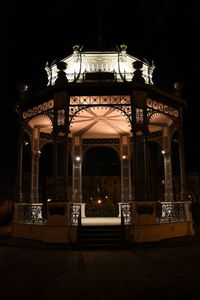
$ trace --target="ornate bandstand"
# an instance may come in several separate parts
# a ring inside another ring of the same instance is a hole
[[[17,109],[19,116],[19,135],[17,193],[12,230],[13,237],[41,240],[45,242],[76,243],[80,227],[90,224],[121,224],[125,231],[127,240],[134,242],[156,241],[168,238],[193,235],[193,224],[191,214],[191,202],[186,198],[184,156],[182,122],[182,110],[184,106],[184,101],[179,94],[179,86],[176,84],[173,95],[155,87],[152,80],[154,65],[137,59],[127,53],[127,47],[123,44],[117,51],[83,51],[77,44],[73,49],[73,53],[66,58],[51,65],[47,64],[45,68],[48,76],[48,83],[46,87],[39,91],[31,93],[25,85],[21,90],[21,96]],[[93,147],[103,146],[112,147],[119,157],[121,173],[120,180],[120,196],[105,207],[101,202],[91,204],[83,197],[82,178],[82,165],[85,153]],[[51,197],[42,202],[39,191],[40,179],[40,158],[47,143],[52,145],[52,160]],[[174,190],[172,159],[172,139],[176,134],[178,149],[178,163],[180,182],[178,195]],[[24,180],[23,167],[25,162],[24,151],[27,142],[31,145],[30,174],[28,178],[30,189],[28,196],[24,194]],[[163,177],[156,181],[153,178],[153,170],[159,164],[163,164]],[[68,164],[70,159],[72,164],[71,187],[69,183]],[[159,159],[151,159],[156,148],[160,154]],[[89,205],[94,213],[92,217],[86,212]],[[111,209],[111,213],[108,218],[105,212],[106,207]],[[115,207],[116,214],[112,214],[111,207]],[[153,144],[155,150],[149,150]],[[99,213],[96,218],[95,211]]]

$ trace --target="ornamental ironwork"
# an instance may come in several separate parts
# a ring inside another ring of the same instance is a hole
[[[124,224],[133,224],[135,217],[135,208],[133,203],[122,203],[120,204],[121,208],[121,215],[122,215],[124,220]]]
[[[79,221],[79,219],[81,216],[81,204],[71,203],[70,204],[70,224],[73,225],[78,225]]]
[[[64,125],[65,123],[65,110],[63,109],[59,110],[58,109],[57,121],[57,125],[60,126]]]
[[[16,207],[16,221],[18,221],[20,223],[26,223],[37,224],[41,224],[45,222],[45,221],[42,215],[42,209],[43,205],[41,204],[18,204]]]
[[[120,141],[119,138],[92,138],[90,139],[83,139],[82,142],[84,144],[119,144]]]
[[[121,111],[126,116],[129,121],[131,121],[132,117],[132,115],[130,103],[131,99],[130,95],[114,95],[112,96],[72,96],[70,97],[69,118],[70,122],[71,122],[75,115],[81,111],[81,110],[85,110],[90,109],[94,107],[108,107],[117,109]]]
[[[156,112],[160,112],[167,115],[171,117],[178,118],[179,116],[179,110],[167,105],[160,102],[158,102],[149,98],[147,100],[147,107],[149,108],[148,113],[149,115],[156,111]]]
[[[48,101],[47,101],[26,111],[23,112],[23,119],[27,119],[39,114],[43,113],[53,108],[54,106],[54,100],[50,100]]]
[[[186,210],[186,206],[190,204],[186,203],[183,203],[179,202],[175,203],[171,202],[161,202],[157,204],[157,210],[156,214],[157,220],[159,223],[164,223],[175,222],[186,221],[187,219]]]
[[[143,109],[141,109],[137,108],[136,111],[136,121],[138,124],[142,124],[143,122],[143,117],[144,119],[143,113]]]
[[[114,105],[118,104],[123,105],[130,105],[131,101],[131,99],[130,95],[116,95],[108,96],[104,95],[106,96],[71,96],[70,99],[70,106],[73,105]]]

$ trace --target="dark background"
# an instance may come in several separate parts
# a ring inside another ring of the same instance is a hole
[[[162,0],[114,1],[110,0],[88,1],[44,1],[1,1],[0,8],[1,24],[1,63],[1,116],[0,120],[1,136],[0,183],[0,193],[4,190],[9,189],[14,186],[16,171],[17,149],[17,133],[18,129],[17,116],[13,109],[19,98],[17,84],[26,83],[31,88],[35,90],[46,85],[46,74],[44,67],[46,62],[65,57],[72,53],[72,46],[76,44],[83,45],[85,50],[95,50],[102,49],[115,50],[116,46],[125,43],[128,47],[128,53],[141,59],[154,60],[156,67],[154,74],[154,85],[172,92],[174,82],[182,81],[184,85],[183,96],[187,102],[187,107],[184,112],[184,134],[186,157],[186,166],[187,172],[199,171],[199,148],[198,144],[199,136],[199,58],[200,48],[199,43],[200,33],[200,2],[192,0]]]

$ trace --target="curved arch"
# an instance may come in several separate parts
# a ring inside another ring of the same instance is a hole
[[[130,134],[131,128],[130,119],[125,112],[117,107],[109,106],[110,105],[102,106],[98,106],[93,105],[93,106],[81,108],[76,111],[71,117],[70,124],[70,128],[71,134],[99,137],[109,137],[122,135],[126,134]],[[101,132],[103,127],[103,133]]]
[[[105,105],[97,105],[93,104],[91,105],[87,105],[86,107],[86,105],[77,109],[75,112],[71,114],[70,122],[71,124],[72,120],[76,117],[76,115],[80,113],[81,111],[86,110],[86,111],[92,108],[104,108],[102,107],[106,108],[118,110],[122,112],[129,122],[131,125],[131,117],[130,115],[132,114],[128,114],[125,110],[120,107],[122,106],[112,105],[107,104]],[[131,107],[130,110],[131,112]]]
[[[41,129],[42,132],[50,133],[52,131],[52,127],[53,127],[51,118],[48,115],[44,114],[38,114],[40,115],[34,116],[30,119],[29,118],[28,125],[32,128],[37,127]]]
[[[156,126],[156,125],[161,127],[164,126],[168,125],[169,126],[173,123],[173,119],[167,115],[163,113],[160,113],[156,112],[151,114],[148,121],[149,125],[153,125],[152,124]]]

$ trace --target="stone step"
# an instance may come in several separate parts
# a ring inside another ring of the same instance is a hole
[[[84,247],[91,248],[114,247],[118,248],[119,247],[124,247],[128,245],[128,241],[126,239],[124,228],[121,226],[82,226],[79,228],[78,237],[78,245],[82,248],[86,248]]]

